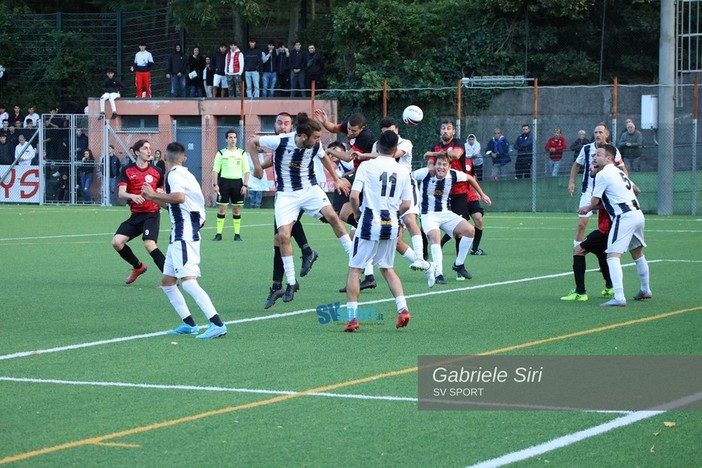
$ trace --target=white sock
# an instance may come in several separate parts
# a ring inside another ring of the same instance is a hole
[[[350,321],[357,317],[356,316],[356,315],[358,304],[357,302],[347,302],[347,306],[348,321]]]
[[[344,250],[350,258],[352,256],[353,244],[352,240],[348,234],[346,234],[338,238]]]
[[[413,263],[418,258],[415,253],[415,252],[412,248],[408,246],[407,250],[402,254],[402,257],[408,261],[409,263]]]
[[[442,250],[440,244],[431,244],[430,248],[431,252],[432,260],[435,265],[435,276],[443,275],[443,255]]]
[[[649,267],[644,255],[643,255],[635,261],[637,270],[640,281],[640,287],[643,292],[647,293],[651,293],[650,287],[649,274]]]
[[[582,241],[574,240],[573,243],[573,247],[576,248],[579,246]]]
[[[456,260],[456,265],[461,265],[465,263],[465,260],[473,241],[474,238],[462,237],[459,243],[459,249],[458,254]]]
[[[364,271],[364,275],[367,276],[372,276],[373,274],[373,265],[371,261],[369,261],[365,266]]]
[[[398,313],[404,309],[407,309],[407,303],[404,295],[400,296],[396,296],[395,300]]]
[[[207,292],[201,287],[196,279],[181,282],[183,289],[195,300],[199,307],[208,320],[218,313],[217,312]]]
[[[414,251],[416,255],[416,259],[423,259],[424,257],[424,248],[423,244],[422,237],[421,235],[415,235],[411,237],[412,246]]]
[[[187,305],[184,297],[180,291],[177,285],[171,286],[162,286],[161,288],[168,298],[170,302],[182,320],[184,319],[192,315],[191,314]]]
[[[620,257],[608,257],[607,261],[610,271],[610,275],[612,280],[613,288],[615,292],[614,298],[621,301],[625,300],[623,282],[623,273],[621,265]]]
[[[295,270],[294,266],[293,257],[291,256],[286,256],[282,258],[284,269],[285,274],[287,279],[287,283],[292,285],[296,284]]]

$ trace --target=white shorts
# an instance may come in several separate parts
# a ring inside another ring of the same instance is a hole
[[[169,244],[165,258],[164,269],[163,274],[178,278],[191,277],[189,276],[199,277],[201,274],[199,265],[200,261],[200,241],[175,241]]]
[[[590,189],[581,194],[580,201],[578,207],[581,207],[590,205],[592,200],[592,190]],[[591,217],[595,213],[597,213],[597,210],[592,210],[586,214],[577,214],[581,218],[587,218]]]
[[[222,88],[226,88],[228,87],[228,83],[225,75],[221,75],[215,74],[213,78],[213,86],[215,87]]]
[[[404,223],[405,216],[413,214],[419,216],[420,212],[419,206],[417,205],[412,205],[406,212],[401,215],[400,221],[401,225],[406,228],[405,221]]]
[[[617,216],[613,220],[608,239],[607,253],[624,253],[640,247],[646,247],[644,240],[644,232],[645,220],[642,211],[638,210],[634,210]]]
[[[449,211],[447,212],[436,212],[423,214],[421,218],[422,228],[425,234],[427,234],[431,231],[440,229],[453,238],[454,235],[454,231],[459,224],[464,220],[462,217],[455,213]]]
[[[309,215],[319,219],[323,208],[331,205],[325,192],[316,184],[305,189],[292,192],[277,192],[275,200],[275,219],[278,227],[287,225],[297,221],[300,210],[303,210]]]
[[[393,268],[397,239],[377,240],[367,240],[355,237],[353,243],[353,254],[349,261],[349,267],[363,270],[370,260],[373,265],[379,268]]]

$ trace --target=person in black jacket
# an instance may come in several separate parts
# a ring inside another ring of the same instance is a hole
[[[316,50],[315,44],[308,44],[308,52],[306,58],[306,85],[307,89],[312,89],[312,81],[315,81],[315,89],[319,89],[322,88],[322,78],[323,64],[321,56]]]
[[[205,67],[205,60],[200,54],[200,47],[193,47],[193,54],[188,59],[188,80],[190,92],[190,97],[201,97],[205,96],[205,90],[203,80],[203,71]]]
[[[290,57],[289,59],[290,52],[288,48],[286,47],[284,42],[279,42],[277,50],[277,55],[275,59],[277,78],[277,88],[281,90],[289,90],[290,88]],[[285,91],[281,94],[288,95]]]
[[[293,50],[290,51],[289,60],[290,58],[290,97],[296,97],[296,91],[299,90],[300,96],[305,97],[305,75],[306,61],[304,52],[301,49],[301,41],[295,41]]]
[[[115,78],[115,73],[114,69],[108,69],[106,73],[105,85],[104,83],[105,93],[100,98],[100,114],[99,119],[103,119],[105,116],[105,101],[109,100],[112,112],[111,119],[115,119],[117,115],[115,99],[121,97],[121,93],[123,86],[121,82]]]
[[[248,44],[249,47],[244,52],[244,74],[246,85],[246,94],[248,98],[260,98],[260,72],[262,64],[262,60],[263,54],[261,50],[256,47],[256,39],[249,37]]]
[[[177,97],[179,93],[183,97],[187,97],[186,90],[186,78],[188,63],[188,59],[182,51],[181,44],[176,43],[174,47],[174,52],[169,55],[166,75],[166,79],[170,79],[170,97]]]

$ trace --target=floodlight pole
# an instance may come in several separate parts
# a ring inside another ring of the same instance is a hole
[[[659,119],[658,172],[658,204],[657,211],[659,215],[673,215],[674,152],[674,119],[675,49],[675,6],[673,1],[662,1],[660,8],[659,75],[659,89],[658,112]]]
[[[534,78],[533,106],[532,135],[532,162],[531,166],[532,196],[532,212],[537,212],[537,181],[536,177],[537,169],[538,125],[538,78]]]
[[[457,109],[456,128],[457,136],[460,140],[461,136],[461,124],[462,102],[462,81],[460,78],[457,82]]]
[[[699,77],[695,76],[694,80],[693,95],[693,110],[692,133],[692,153],[691,155],[692,159],[691,176],[691,213],[693,216],[697,215],[697,145],[698,123],[699,101]]]

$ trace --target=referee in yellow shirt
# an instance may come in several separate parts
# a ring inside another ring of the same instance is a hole
[[[225,136],[227,147],[218,151],[215,157],[212,176],[213,187],[217,193],[217,204],[218,208],[216,234],[213,241],[221,241],[226,215],[227,207],[231,201],[232,206],[233,224],[235,236],[234,241],[241,241],[240,231],[241,219],[241,208],[247,195],[250,172],[247,156],[243,150],[237,147],[237,135],[235,130],[228,130]]]

